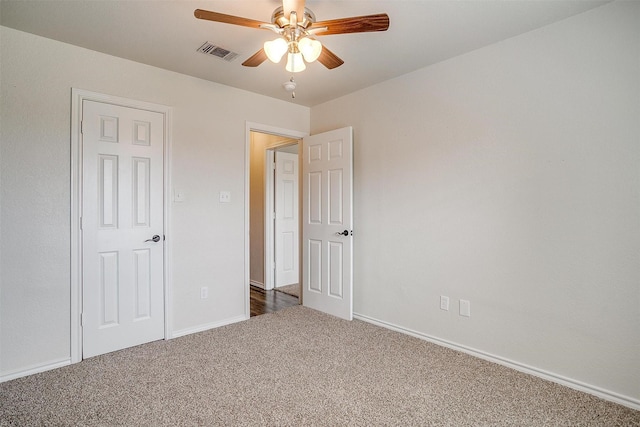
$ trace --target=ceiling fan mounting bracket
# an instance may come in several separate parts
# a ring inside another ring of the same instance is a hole
[[[276,8],[272,14],[271,22],[281,28],[283,28],[291,25],[290,21],[285,16],[283,7],[281,6]],[[316,18],[314,13],[309,9],[305,7],[304,12],[302,19],[297,22],[297,26],[299,26],[305,29],[309,27],[316,22]]]

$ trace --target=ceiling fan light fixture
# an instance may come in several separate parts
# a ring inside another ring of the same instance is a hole
[[[301,53],[306,61],[310,63],[318,59],[322,50],[322,45],[319,41],[307,37],[301,38],[298,43],[298,48]]]
[[[282,38],[277,38],[272,41],[268,41],[264,43],[264,50],[269,60],[275,63],[279,63],[284,54],[288,51],[288,45],[286,41]]]
[[[289,52],[287,63],[285,69],[290,72],[300,72],[305,70],[306,66],[304,62],[302,54],[298,52],[294,53]]]
[[[279,63],[284,54],[288,52],[286,70],[292,72],[299,72],[306,69],[305,61],[310,63],[317,60],[328,69],[333,69],[342,65],[345,62],[315,39],[316,34],[322,36],[328,35],[385,31],[389,28],[389,17],[386,13],[335,19],[323,21],[317,21],[314,13],[305,7],[305,0],[282,0],[282,5],[274,10],[271,17],[271,23],[200,9],[194,10],[194,16],[200,19],[253,28],[266,29],[278,34],[278,39],[264,43],[263,48],[242,63],[245,67],[257,67],[268,59],[275,63]]]

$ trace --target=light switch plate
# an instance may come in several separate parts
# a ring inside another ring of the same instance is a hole
[[[220,203],[228,203],[230,202],[231,194],[229,191],[220,191],[219,195],[219,199]]]
[[[174,202],[184,202],[186,198],[186,196],[183,190],[179,189],[174,189]]]

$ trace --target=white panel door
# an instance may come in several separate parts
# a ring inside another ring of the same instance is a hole
[[[352,128],[348,127],[308,137],[303,139],[303,276],[303,305],[349,320],[352,320],[352,253],[353,157]]]
[[[83,163],[82,175],[82,223],[83,267],[82,280],[83,306],[82,310],[83,354],[85,358],[164,338],[164,306],[163,259],[164,243],[163,192],[164,118],[163,114],[104,103],[83,100],[82,137]]]
[[[275,283],[276,287],[295,284],[299,281],[299,212],[298,196],[299,192],[298,183],[298,154],[275,151],[275,210],[276,214],[275,223]]]

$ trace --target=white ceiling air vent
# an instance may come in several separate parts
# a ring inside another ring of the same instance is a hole
[[[207,41],[198,49],[198,52],[217,57],[229,62],[233,61],[238,55],[238,53],[233,52],[223,48],[215,45]]]

